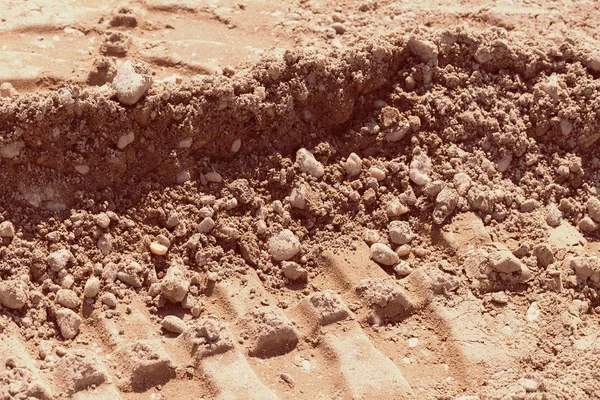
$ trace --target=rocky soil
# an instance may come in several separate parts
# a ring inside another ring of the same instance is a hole
[[[597,147],[600,136],[600,50],[597,30],[585,21],[600,14],[597,4],[473,4],[346,1],[337,5],[309,1],[277,4],[149,0],[139,3],[107,2],[105,6],[84,3],[65,14],[51,1],[35,9],[34,4],[9,1],[7,17],[0,17],[0,33],[8,39],[0,52],[0,398],[104,398],[143,399],[231,398],[280,399],[599,399],[600,315],[600,164]],[[60,60],[45,69],[36,67],[37,57]],[[27,75],[19,62],[37,72]],[[200,40],[194,28],[208,32]]]

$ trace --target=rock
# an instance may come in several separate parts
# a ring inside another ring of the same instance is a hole
[[[433,62],[437,66],[438,49],[436,45],[432,42],[428,40],[423,39],[419,39],[412,37],[408,42],[408,47],[412,54],[416,55],[419,58],[426,63]]]
[[[107,213],[101,213],[93,217],[95,223],[100,227],[104,229],[108,228],[110,224],[111,221]]]
[[[101,360],[92,352],[88,352],[84,350],[75,350],[75,351],[61,358],[56,364],[54,371],[57,383],[65,393],[72,395],[78,392],[84,391],[90,387],[100,386],[108,380],[108,376],[105,368]]]
[[[0,84],[0,98],[5,97],[11,97],[19,95],[17,91],[12,84],[8,82],[3,82],[5,83]]]
[[[405,277],[409,275],[413,272],[414,268],[413,268],[407,263],[409,262],[401,261],[393,267],[393,270],[395,274],[399,277]]]
[[[428,184],[431,180],[429,174],[432,169],[432,163],[429,157],[425,153],[421,153],[414,156],[410,164],[409,175],[410,180],[414,183],[419,186],[424,186]]]
[[[28,292],[26,284],[23,282],[15,280],[7,280],[5,281],[0,281],[0,304],[5,307],[11,309],[20,309],[24,307],[27,303],[28,299]]]
[[[410,129],[410,122],[406,120],[402,120],[398,122],[397,126],[385,133],[385,139],[389,142],[397,142],[403,139],[406,135]]]
[[[87,280],[85,285],[84,288],[84,296],[88,298],[93,298],[97,296],[99,294],[100,290],[100,279],[94,276],[92,276]]]
[[[111,252],[112,248],[112,236],[110,233],[106,233],[102,235],[101,235],[99,239],[98,238],[97,246],[103,256],[107,256]]]
[[[56,294],[56,299],[57,303],[67,308],[74,309],[78,307],[80,303],[80,301],[77,295],[74,291],[67,289],[59,289]]]
[[[182,319],[178,317],[173,315],[165,316],[161,322],[162,328],[169,332],[175,333],[179,334],[184,332],[186,328],[186,323]]]
[[[552,264],[555,260],[553,252],[547,244],[538,244],[534,249],[534,255],[536,256],[538,264],[544,268],[546,268]]]
[[[553,203],[549,205],[547,212],[546,221],[548,225],[552,227],[556,227],[560,225],[562,218],[562,214],[560,210],[558,208],[556,204]]]
[[[596,231],[598,228],[598,224],[592,220],[588,215],[580,220],[578,224],[578,228],[583,232],[591,233],[592,232]]]
[[[313,176],[317,178],[321,178],[325,173],[323,164],[316,160],[312,153],[310,153],[307,149],[302,148],[297,151],[296,156],[296,161],[300,167],[301,171]]]
[[[14,237],[15,233],[14,225],[9,221],[5,221],[1,223],[0,224],[0,237],[10,238]]]
[[[347,29],[346,28],[342,23],[338,22],[331,24],[330,27],[333,28],[338,35],[341,35],[345,33]]]
[[[268,242],[268,252],[275,261],[285,261],[291,259],[301,251],[301,245],[299,240],[293,232],[285,228],[284,230],[270,238]]]
[[[539,317],[541,313],[537,302],[533,302],[528,309],[526,314],[526,318],[528,322],[532,322],[536,321]]]
[[[386,177],[386,173],[382,169],[375,167],[371,167],[369,170],[370,175],[378,181],[383,181]]]
[[[214,220],[210,217],[206,217],[199,223],[196,229],[199,233],[207,233],[211,231],[215,226],[216,224]]]
[[[171,302],[176,303],[181,302],[188,292],[190,284],[189,280],[186,277],[186,273],[183,267],[177,265],[173,265],[168,270],[161,283],[161,292],[164,297]]]
[[[539,207],[540,203],[537,200],[533,199],[528,199],[522,203],[520,207],[520,211],[524,213],[528,213],[532,212]]]
[[[224,353],[230,350],[234,347],[233,341],[227,330],[225,325],[213,318],[204,318],[189,323],[185,331],[180,335],[178,339],[189,352],[198,359],[200,359],[214,355]]]
[[[471,179],[466,173],[460,172],[455,174],[453,178],[453,184],[455,188],[460,196],[464,196],[468,194],[470,187],[471,189],[472,183]]]
[[[65,249],[61,249],[53,252],[48,255],[47,259],[47,263],[52,271],[57,272],[65,268],[68,262],[75,258],[69,250]]]
[[[212,171],[205,174],[204,175],[207,181],[211,183],[220,183],[223,181],[223,177],[217,172]]]
[[[502,292],[496,292],[492,293],[491,298],[492,302],[502,305],[508,304],[509,300],[510,300],[506,293]]]
[[[519,381],[524,390],[529,393],[536,392],[540,386],[538,382],[532,379],[530,379],[524,378]]]
[[[56,312],[56,320],[61,334],[66,340],[74,338],[79,332],[79,330],[81,323],[81,318],[73,311],[69,309],[65,308]]]
[[[588,216],[595,222],[600,222],[600,200],[596,197],[590,197],[587,202]]]
[[[301,267],[298,263],[289,261],[283,261],[281,264],[283,275],[287,278],[292,281],[301,281],[306,282],[308,279],[308,273],[305,268]]]
[[[229,185],[229,189],[237,200],[242,204],[247,204],[251,203],[254,198],[254,191],[251,187],[247,179],[236,179]]]
[[[126,105],[132,105],[138,102],[146,93],[152,85],[152,80],[149,68],[143,64],[137,62],[134,64],[129,60],[127,60],[118,68],[117,73],[112,83],[117,95],[117,99],[122,103]]]
[[[386,266],[390,266],[396,264],[399,260],[399,256],[389,247],[384,244],[380,243],[374,243],[370,248],[371,259],[378,263]]]
[[[357,154],[353,153],[351,153],[345,163],[345,168],[346,172],[349,177],[353,177],[359,175],[361,171],[362,167],[362,160]]]
[[[410,224],[406,221],[393,221],[388,225],[388,229],[391,242],[397,244],[401,245],[409,243],[413,240],[414,236]]]
[[[111,308],[115,308],[117,306],[118,302],[116,296],[112,293],[105,293],[101,296],[100,300],[101,302]]]
[[[150,253],[161,256],[166,254],[168,251],[168,247],[160,243],[156,242],[151,242],[149,246]]]
[[[394,217],[398,217],[407,213],[409,210],[408,206],[401,202],[398,198],[394,198],[394,199],[388,202],[385,207],[386,212],[387,216],[392,218]]]
[[[511,252],[507,249],[502,248],[490,253],[490,260],[491,266],[494,270],[502,273],[509,274],[517,272],[520,273],[524,270],[524,266],[518,258]]]
[[[122,282],[135,288],[140,288],[143,286],[144,278],[146,271],[144,267],[136,261],[132,260],[125,260],[119,264],[119,270],[117,271],[116,278]]]
[[[433,219],[436,224],[440,224],[449,216],[453,213],[458,203],[459,199],[459,195],[457,191],[449,188],[445,188],[440,191],[436,197],[436,203],[435,208],[433,214]]]
[[[404,244],[404,245],[400,246],[396,249],[396,253],[400,256],[398,257],[404,257],[408,256],[411,252],[412,251],[412,247],[408,244]]]
[[[589,68],[596,72],[600,72],[600,53],[599,49],[594,51],[590,52],[587,63],[586,64]]]

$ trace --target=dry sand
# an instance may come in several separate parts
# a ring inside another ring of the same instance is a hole
[[[600,164],[597,148],[600,131],[600,55],[598,3],[507,1],[483,5],[473,1],[375,2],[146,0],[137,2],[5,1],[0,23],[0,327],[0,397],[4,399],[54,398],[102,399],[599,399],[600,347]]]

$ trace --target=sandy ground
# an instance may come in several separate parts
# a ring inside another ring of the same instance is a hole
[[[120,1],[4,1],[0,24],[0,395],[4,399],[197,399],[599,399],[600,319],[600,162],[597,145],[600,134],[600,59],[598,2],[464,1],[297,2],[172,0]]]

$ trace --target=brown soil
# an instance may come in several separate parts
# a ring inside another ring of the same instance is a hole
[[[484,7],[473,2],[328,2],[198,1],[150,0],[135,2],[9,1],[0,22],[0,274],[0,398],[247,399],[599,399],[600,316],[600,163],[596,144],[600,136],[600,50],[595,23],[600,14],[597,3],[502,2]]]

